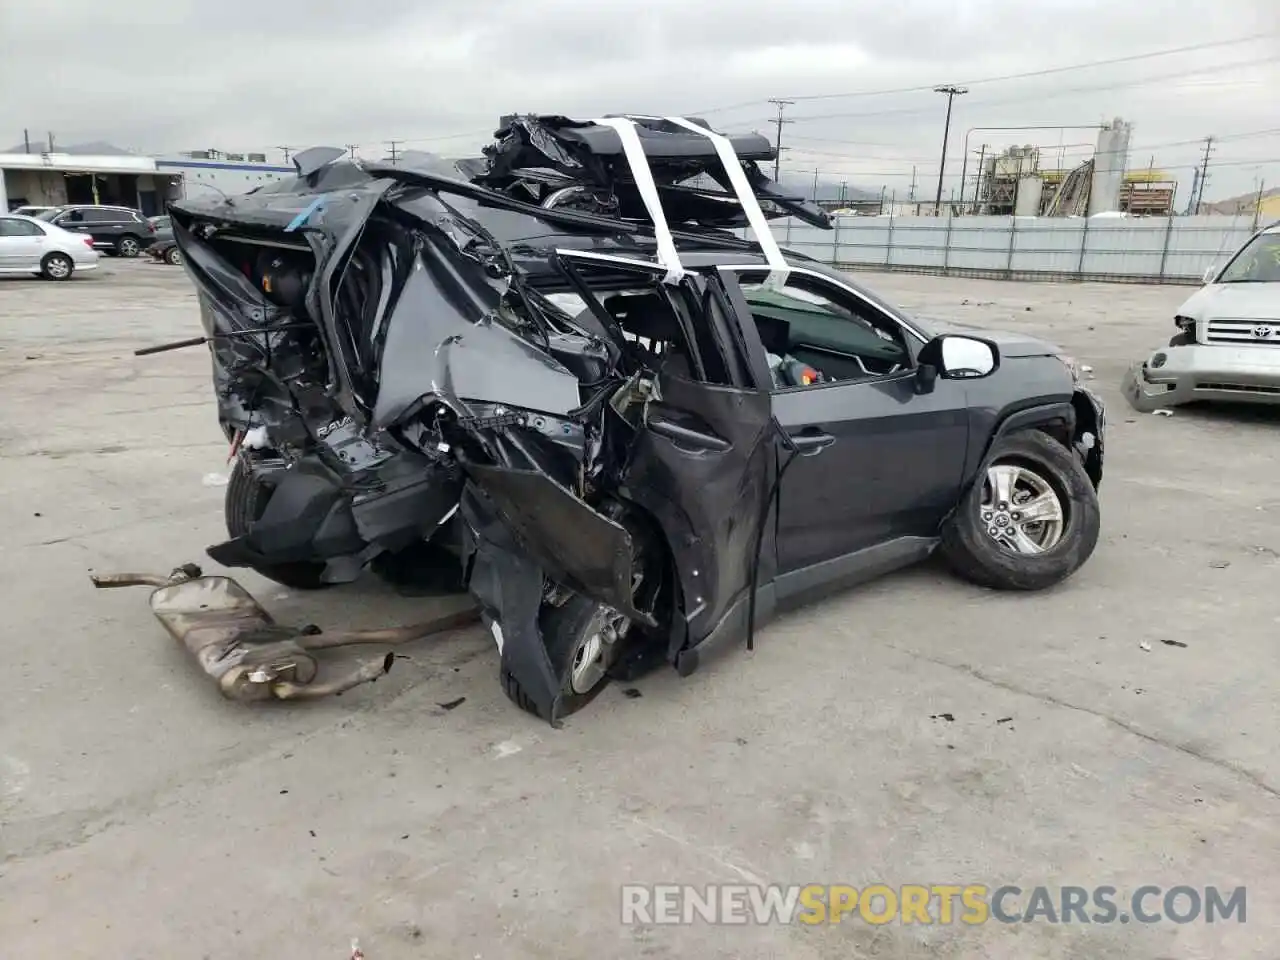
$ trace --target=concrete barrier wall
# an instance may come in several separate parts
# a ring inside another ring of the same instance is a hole
[[[845,269],[872,269],[1018,279],[1079,279],[1109,281],[1199,283],[1208,265],[1225,262],[1256,230],[1253,217],[1207,216],[1160,218],[1033,218],[1000,216],[928,217],[871,217],[841,216],[834,230],[822,230],[790,219],[775,222],[774,232],[780,243],[798,252]]]

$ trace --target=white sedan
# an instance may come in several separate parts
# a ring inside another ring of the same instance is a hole
[[[0,274],[36,274],[52,280],[67,280],[74,272],[97,269],[100,256],[93,246],[92,238],[30,217],[10,214],[0,216]]]

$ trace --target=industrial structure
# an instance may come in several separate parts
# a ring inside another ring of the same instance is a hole
[[[144,157],[104,142],[62,146],[35,144],[25,137],[22,145],[0,153],[0,212],[27,205],[54,206],[71,203],[124,205],[150,216],[162,213],[170,201],[209,192],[225,195],[243,194],[263,183],[293,174],[293,167],[269,164],[264,154],[240,154],[206,150]]]
[[[1028,216],[1090,216],[1102,213],[1120,212],[1136,216],[1168,216],[1173,213],[1177,182],[1173,177],[1158,169],[1127,170],[1132,125],[1118,118],[1100,129],[1094,155],[1075,167],[1067,169],[1041,167],[1041,148],[1031,145],[1011,147],[980,161],[975,188],[976,200],[967,205],[967,212],[978,214]]]

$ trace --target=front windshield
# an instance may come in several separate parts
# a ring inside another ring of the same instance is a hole
[[[1217,279],[1216,283],[1245,283],[1280,282],[1280,232],[1259,234],[1236,255]]]

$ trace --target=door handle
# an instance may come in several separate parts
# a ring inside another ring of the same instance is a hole
[[[793,437],[792,441],[798,453],[803,456],[812,456],[821,452],[834,443],[836,438],[829,434],[814,430],[810,430]]]

